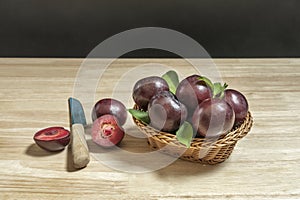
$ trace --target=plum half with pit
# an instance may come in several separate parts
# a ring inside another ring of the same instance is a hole
[[[107,148],[112,147],[119,144],[122,140],[125,134],[123,129],[120,125],[117,118],[112,115],[108,114],[102,116],[98,118],[93,122],[92,131],[92,140],[97,144],[103,147]]]
[[[92,112],[92,117],[93,121],[102,116],[108,114],[114,115],[118,120],[120,124],[120,125],[124,125],[126,121],[127,117],[127,112],[126,108],[123,103],[115,99],[109,98],[105,98],[100,100],[94,105]]]
[[[176,90],[176,96],[180,102],[182,102],[187,108],[189,113],[189,117],[191,117],[197,106],[203,101],[208,98],[212,97],[212,92],[209,86],[207,85],[205,81],[199,79],[202,77],[198,75],[191,75],[180,82]]]
[[[226,89],[224,92],[225,95],[224,96],[226,102],[231,105],[235,113],[235,123],[234,121],[235,126],[237,126],[243,122],[247,115],[248,111],[248,104],[247,100],[243,94],[233,89]]]
[[[148,108],[149,115],[150,119],[150,125],[155,128],[162,131],[171,132],[176,131],[185,120],[186,120],[187,116],[187,110],[185,106],[185,105],[178,101],[172,93],[168,91],[164,91],[159,93],[152,97],[152,98],[149,103]]]
[[[133,99],[140,109],[142,109],[145,111],[147,110],[150,99],[155,95],[163,91],[169,91],[169,87],[167,82],[162,78],[157,76],[150,76],[145,78],[141,79],[135,83],[133,90]]]
[[[198,106],[193,115],[193,127],[196,132],[197,130],[197,136],[204,137],[219,137],[224,135],[228,133],[232,129],[234,122],[235,114],[232,108],[224,99],[216,98],[211,98],[205,100]]]
[[[62,127],[51,127],[40,130],[36,133],[35,133],[33,138],[37,145],[43,149],[47,150],[48,151],[58,151],[62,150],[69,144],[70,140],[70,132]]]

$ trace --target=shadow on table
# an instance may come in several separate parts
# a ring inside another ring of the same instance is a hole
[[[131,142],[124,142],[118,147],[109,148],[109,149],[101,147],[95,144],[91,139],[87,139],[87,143],[89,147],[90,152],[94,158],[103,164],[111,168],[121,171],[131,173],[156,173],[160,177],[164,178],[170,176],[192,176],[196,174],[202,174],[211,173],[215,171],[219,170],[225,165],[222,163],[215,165],[205,165],[198,163],[194,163],[186,161],[181,160],[159,152],[153,151],[144,151],[147,144],[147,140],[139,141],[145,144],[139,144],[134,148],[128,148],[128,146],[132,146]]]
[[[69,147],[67,148],[66,163],[66,170],[69,172],[74,172],[78,170],[74,167],[72,156],[71,148]]]
[[[27,147],[27,148],[25,152],[28,155],[34,157],[43,157],[55,155],[63,151],[62,149],[62,151],[50,152],[43,149],[38,146],[38,145],[34,143]]]
[[[170,165],[155,172],[159,178],[164,179],[169,177],[184,176],[194,176],[195,174],[199,175],[200,174],[205,174],[214,173],[219,170],[221,170],[226,164],[226,160],[225,162],[214,165],[209,165],[205,164],[195,163],[179,159]]]
[[[64,151],[65,150],[50,152],[45,150],[39,147],[37,144],[34,143],[27,147],[27,149],[25,151],[26,155],[34,157],[46,157],[56,155]],[[67,147],[65,148],[67,153],[66,159],[67,158],[66,170],[69,172],[77,171],[79,169],[77,169],[73,167],[73,163],[71,153],[70,148]]]

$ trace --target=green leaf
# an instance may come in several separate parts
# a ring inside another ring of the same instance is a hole
[[[144,111],[133,109],[128,109],[128,112],[137,119],[142,121],[147,124],[149,124],[150,123],[150,119],[148,114],[149,113]]]
[[[225,90],[228,86],[225,82],[223,86],[222,87],[221,83],[217,82],[218,83],[214,83],[213,96],[214,97],[218,97],[223,98],[224,96],[224,92]]]
[[[172,92],[174,94],[176,93],[177,85],[178,87],[179,81],[178,75],[175,71],[171,70],[167,72],[161,77],[168,83],[171,93]]]
[[[190,147],[190,144],[193,138],[193,130],[192,126],[189,122],[185,121],[180,127],[177,131],[176,134],[178,141],[183,144],[188,148]]]
[[[218,97],[223,98],[224,96],[224,92],[227,87],[228,87],[228,86],[225,82],[222,86],[221,83],[217,82],[218,83],[212,83],[211,80],[206,77],[202,76],[199,79],[199,80],[204,81],[209,88],[210,88],[213,93],[213,97]]]
[[[219,83],[214,83],[213,96],[214,97],[215,97],[222,93],[222,87],[221,83],[217,82]]]
[[[200,79],[198,80],[204,81],[209,88],[213,91],[214,89],[214,85],[209,78],[205,77],[206,76],[202,76],[198,78]]]

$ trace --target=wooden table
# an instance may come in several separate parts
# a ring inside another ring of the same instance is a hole
[[[300,199],[300,141],[300,59],[218,59],[214,60],[222,77],[230,86],[243,92],[248,99],[254,119],[254,124],[250,133],[238,143],[229,159],[223,163],[213,166],[206,166],[179,160],[164,168],[156,171],[138,174],[119,171],[111,169],[93,158],[87,167],[78,171],[73,170],[68,164],[69,153],[67,149],[58,153],[49,153],[36,146],[32,138],[34,133],[42,128],[50,126],[60,126],[69,127],[67,98],[72,95],[76,74],[83,59],[46,59],[0,58],[0,65],[0,176],[0,199]],[[95,100],[109,95],[115,82],[119,80],[122,74],[128,71],[131,67],[149,63],[158,63],[171,66],[185,74],[189,74],[191,69],[185,60],[177,59],[121,59],[113,62],[102,78],[97,89]],[[122,142],[122,149],[135,152],[149,151],[146,140],[127,136]],[[138,129],[133,126],[130,117],[126,129],[128,133],[139,133]],[[127,99],[131,97],[131,86],[127,86],[123,92]],[[160,75],[160,71],[155,72]]]

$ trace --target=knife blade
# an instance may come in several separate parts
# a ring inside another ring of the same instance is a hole
[[[72,154],[73,166],[78,169],[87,166],[90,160],[89,151],[85,137],[84,126],[87,124],[83,108],[81,104],[77,99],[71,97],[68,99],[69,109],[70,118],[71,134],[71,150]]]

